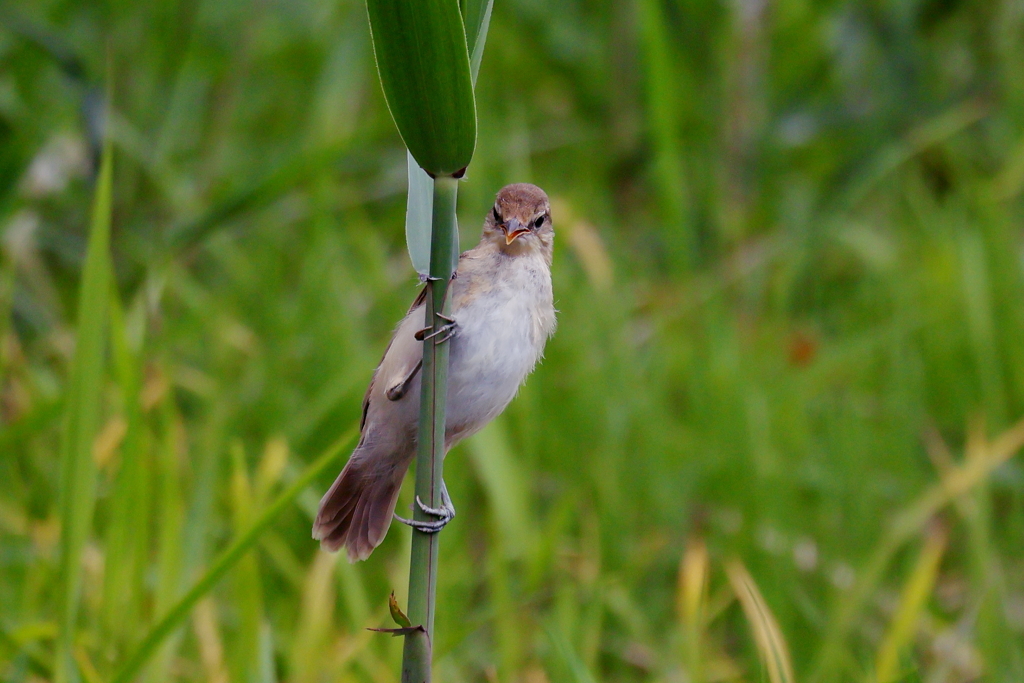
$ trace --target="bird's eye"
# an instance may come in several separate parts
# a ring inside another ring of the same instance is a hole
[[[539,217],[534,221],[534,228],[537,229],[541,228],[544,222],[544,217],[543,215]]]
[[[499,213],[497,206],[493,207],[492,212],[494,219],[497,223],[501,223],[502,221],[501,216]]]

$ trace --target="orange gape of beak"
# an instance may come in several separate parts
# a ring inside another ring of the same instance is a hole
[[[514,219],[509,220],[507,226],[503,226],[506,234],[506,244],[509,245],[519,236],[529,232],[529,228],[523,227],[518,219],[512,218]]]

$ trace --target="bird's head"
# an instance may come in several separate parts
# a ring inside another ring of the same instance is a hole
[[[510,256],[517,256],[540,253],[550,262],[554,235],[551,219],[549,201],[545,192],[535,185],[523,183],[505,186],[498,194],[494,205],[485,220],[483,234],[485,241],[490,241],[502,252]]]

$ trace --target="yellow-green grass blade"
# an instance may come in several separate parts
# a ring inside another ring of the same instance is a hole
[[[26,669],[46,680],[52,680],[53,674],[50,661],[40,650],[36,642],[28,641],[7,630],[7,628],[0,622],[0,644],[18,657],[24,658]]]
[[[793,668],[788,646],[778,623],[749,572],[739,560],[733,560],[726,564],[726,572],[733,589],[754,634],[757,648],[762,660],[766,666],[771,683],[794,683]]]
[[[327,669],[328,661],[321,653],[329,651],[331,644],[331,634],[336,606],[336,594],[335,567],[339,556],[319,552],[311,564],[301,593],[302,599],[294,639],[291,645],[291,660],[294,664],[295,669],[291,679],[297,683],[312,683],[333,672]]]
[[[809,680],[813,682],[831,680],[842,654],[842,647],[858,613],[879,584],[891,560],[903,545],[922,531],[937,512],[985,482],[999,466],[1006,462],[1024,446],[1024,420],[1021,421],[990,442],[977,430],[969,442],[964,463],[945,472],[941,480],[921,494],[914,502],[896,515],[861,571],[854,586],[839,603],[831,616],[824,642],[815,660]]]
[[[367,4],[373,45],[380,79],[389,109],[406,146],[421,168],[434,176],[451,175],[466,168],[472,157],[476,142],[476,111],[465,30],[457,0],[368,0]]]
[[[505,418],[498,418],[470,440],[467,445],[471,461],[492,513],[491,520],[493,531],[506,558],[516,559],[533,550],[536,523],[530,514],[531,506],[529,490],[519,463],[514,458],[508,436]]]
[[[888,683],[900,679],[898,668],[900,653],[913,642],[917,622],[926,601],[935,586],[946,544],[946,533],[938,529],[927,536],[917,562],[906,583],[901,594],[899,605],[886,635],[881,644],[876,657],[875,676],[876,683]]]
[[[345,616],[344,620],[351,631],[358,631],[365,625],[371,614],[370,599],[368,595],[363,576],[355,565],[345,562],[340,562],[335,565]]]
[[[688,542],[680,562],[677,581],[676,611],[682,635],[681,659],[691,680],[698,682],[704,680],[704,633],[709,571],[709,554],[704,540],[699,537],[692,537]]]
[[[59,584],[59,625],[55,679],[59,683],[68,683],[78,679],[73,654],[81,587],[82,553],[91,528],[96,496],[96,470],[92,448],[99,420],[106,353],[109,295],[112,279],[110,236],[112,194],[112,150],[108,141],[104,147],[94,198],[88,246],[79,294],[77,341],[71,368],[62,428],[59,493],[61,529]]]
[[[312,482],[334,464],[339,457],[355,439],[357,431],[353,426],[321,455],[255,519],[245,532],[240,534],[213,562],[187,593],[172,606],[143,639],[137,649],[127,660],[112,680],[112,683],[127,683],[133,680],[155,651],[186,619],[198,601],[213,589],[221,578],[246,554],[259,539],[263,533],[296,499]]]

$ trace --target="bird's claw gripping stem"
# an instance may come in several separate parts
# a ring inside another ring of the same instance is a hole
[[[441,344],[454,337],[459,327],[454,319],[439,313],[435,313],[436,317],[447,322],[434,331],[431,327],[424,328],[414,333],[414,338],[418,341],[423,341],[434,338],[435,340],[435,345]]]
[[[418,278],[421,283],[430,282],[436,282],[443,281],[444,278],[421,273],[418,276]],[[451,274],[450,280],[454,280],[458,277],[458,272],[456,271]]]
[[[441,499],[441,506],[436,508],[425,505],[417,494],[415,499],[417,506],[426,514],[438,517],[437,521],[422,521],[404,518],[395,513],[394,518],[424,533],[432,534],[440,531],[455,517],[455,510],[447,491],[446,485],[442,482]]]

